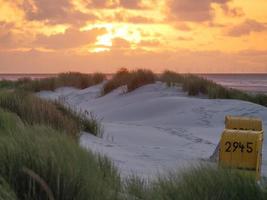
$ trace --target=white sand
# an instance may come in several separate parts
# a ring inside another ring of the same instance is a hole
[[[99,97],[100,92],[102,85],[99,85],[81,90],[70,88],[59,88],[55,92],[45,91],[38,93],[40,97],[48,99],[63,99],[73,108],[85,110],[94,112],[99,118],[103,118],[104,132],[103,138],[99,138],[88,134],[83,134],[80,141],[81,145],[92,150],[106,155],[110,157],[118,167],[123,175],[127,175],[134,173],[140,176],[149,177],[154,177],[155,174],[165,172],[190,165],[208,159],[218,144],[224,125],[224,119],[225,115],[257,116],[262,118],[264,122],[264,126],[267,127],[267,108],[248,102],[236,100],[212,100],[204,98],[194,97],[189,97],[179,89],[166,87],[164,83],[158,83],[145,86],[138,89],[130,93],[123,94],[124,88],[120,88],[103,97]],[[265,140],[263,148],[263,173],[267,176],[267,145]]]

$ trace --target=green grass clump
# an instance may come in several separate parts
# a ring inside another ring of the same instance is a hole
[[[181,84],[184,91],[188,93],[188,95],[193,96],[199,95],[201,94],[206,95],[211,99],[235,99],[247,101],[251,102],[265,106],[267,106],[267,95],[261,94],[255,94],[257,95],[249,94],[247,93],[236,89],[226,88],[210,80],[208,80],[199,76],[190,74],[182,75],[175,72],[167,71],[166,71],[160,76],[160,80],[164,82],[169,86],[176,85],[174,84],[179,83]]]
[[[54,104],[55,106],[56,104],[57,109],[61,111],[61,112],[64,116],[68,116],[78,124],[79,124],[80,129],[86,132],[88,132],[96,136],[100,136],[101,137],[103,133],[103,128],[101,124],[101,120],[96,117],[96,115],[94,115],[94,113],[86,111],[79,111],[71,108],[71,107],[64,105],[64,101],[63,103],[59,101],[55,101]]]
[[[166,83],[168,87],[170,87],[178,84],[182,84],[184,80],[184,76],[180,74],[173,72],[169,70],[166,70],[160,75],[159,80]]]
[[[84,74],[77,72],[68,72],[66,73],[61,73],[54,77],[45,78],[41,79],[36,79],[32,80],[28,78],[19,79],[19,80],[15,82],[15,85],[17,85],[17,87],[27,91],[38,92],[44,90],[55,90],[56,88],[63,87],[74,87],[79,89],[83,89],[100,83],[104,81],[105,79],[105,75],[101,73],[88,74]]]
[[[156,78],[155,74],[151,71],[149,70],[141,69],[130,71],[129,72],[126,68],[122,68],[108,81],[104,84],[102,92],[102,96],[121,86],[127,85],[127,92],[129,92],[134,90],[137,88],[147,84],[154,83],[156,79]]]
[[[94,118],[90,121],[90,116],[86,116],[82,113],[73,111],[57,103],[50,102],[39,98],[29,93],[21,91],[14,91],[10,92],[0,92],[0,107],[6,110],[16,113],[22,120],[25,123],[32,125],[38,124],[39,125],[45,125],[50,126],[74,138],[78,139],[80,135],[81,130],[87,131],[95,135],[99,135],[101,126],[98,120]]]
[[[16,194],[15,193],[11,188],[9,184],[1,177],[0,178],[0,200],[17,200]]]
[[[207,89],[209,85],[210,84],[214,84],[203,78],[194,75],[190,75],[190,74],[188,75],[184,75],[183,88],[183,90],[188,92],[188,95],[193,96],[201,94],[207,94]]]
[[[15,82],[10,80],[0,80],[0,89],[4,89],[2,88],[7,89],[11,89],[15,87]]]
[[[154,191],[157,191],[157,195],[154,196],[155,199],[198,199],[235,200],[242,200],[247,199],[251,200],[256,199],[258,200],[267,198],[266,192],[262,190],[260,186],[257,184],[253,178],[240,173],[235,171],[225,170],[208,167],[202,167],[193,169],[192,169],[181,174],[171,175],[169,177],[160,179],[155,185]]]
[[[90,199],[99,200],[111,200],[119,199],[118,197],[121,185],[120,177],[113,165],[107,158],[94,154],[80,147],[75,141],[53,129],[42,126],[20,126],[0,128],[0,177],[2,177],[6,184],[4,185],[0,183],[0,196],[11,194],[12,190],[19,200],[32,200],[37,199],[42,200],[53,199],[60,200],[73,199],[86,200]],[[16,116],[7,112],[0,110],[0,119],[8,118],[18,120]],[[20,124],[23,122],[12,122],[12,124]],[[0,120],[0,124],[5,123]]]
[[[212,199],[221,200],[262,200],[267,198],[266,188],[265,190],[258,184],[256,182],[254,178],[239,171],[224,170],[209,166],[200,166],[177,173],[171,173],[167,176],[160,177],[148,185],[135,179],[129,184],[131,193],[129,193],[129,196],[139,197],[136,199],[149,200],[188,200],[207,199],[214,200]]]

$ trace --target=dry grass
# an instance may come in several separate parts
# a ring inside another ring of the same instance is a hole
[[[88,74],[84,74],[77,72],[70,72],[66,73],[60,73],[58,76],[54,77],[40,79],[36,79],[32,80],[28,78],[19,79],[15,84],[17,87],[27,91],[38,92],[44,90],[55,90],[56,88],[63,87],[74,87],[79,89],[83,89],[100,83],[104,81],[106,79],[105,75],[100,73]]]
[[[102,92],[102,95],[104,95],[110,92],[119,87],[126,85],[127,87],[127,92],[129,92],[134,90],[144,85],[154,83],[156,79],[156,76],[152,71],[144,69],[140,69],[131,71],[129,71],[125,68],[122,68],[108,81],[104,84]]]
[[[206,95],[211,99],[237,99],[251,102],[265,106],[267,106],[267,95],[261,94],[254,95],[238,90],[234,89],[226,88],[214,82],[198,76],[190,74],[182,75],[175,72],[167,71],[161,75],[160,80],[166,82],[168,86],[174,85],[178,83],[182,85],[183,90],[189,94],[187,95],[194,96],[201,94]]]
[[[52,127],[71,136],[76,139],[78,139],[81,130],[87,131],[97,136],[100,132],[100,124],[95,117],[91,122],[90,116],[86,116],[84,113],[73,111],[66,107],[58,103],[48,102],[50,101],[43,100],[29,93],[21,91],[13,91],[11,92],[0,92],[0,107],[4,109],[17,114],[23,121],[25,123],[32,125],[38,124],[39,125],[44,125]]]

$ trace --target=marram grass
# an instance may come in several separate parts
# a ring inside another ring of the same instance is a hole
[[[168,86],[177,85],[177,84],[181,85],[184,91],[188,93],[189,96],[195,96],[201,94],[206,95],[211,99],[235,99],[247,101],[261,105],[266,106],[267,106],[267,95],[261,94],[255,94],[257,95],[249,94],[247,93],[236,89],[226,88],[214,82],[198,76],[196,75],[188,74],[182,75],[175,72],[170,71],[166,71],[160,76],[160,80],[167,83]]]
[[[26,200],[42,199],[57,200],[65,199],[92,200],[130,200],[134,199],[143,200],[193,200],[197,199],[218,200],[262,200],[267,198],[266,186],[257,184],[255,179],[237,171],[223,170],[213,166],[201,166],[188,169],[181,172],[173,172],[168,175],[160,176],[154,180],[150,181],[133,176],[127,179],[121,179],[116,168],[106,157],[94,154],[89,151],[82,148],[73,140],[60,132],[46,126],[24,125],[17,115],[6,111],[0,110],[0,198],[9,200],[13,199]]]
[[[22,122],[16,122],[18,119],[16,115],[6,112],[0,110],[0,124],[2,124],[2,119],[8,118],[13,127],[7,126],[0,126],[0,175],[7,185],[0,185],[0,195],[8,194],[12,195],[12,190],[19,200],[48,199],[64,200],[71,199],[83,200],[93,199],[97,200],[114,199],[118,199],[120,184],[120,178],[115,167],[107,158],[94,154],[89,151],[82,148],[75,142],[63,134],[48,127],[42,126],[34,126],[22,125]],[[18,124],[17,127],[12,125]]]
[[[30,93],[22,91],[17,90],[13,91],[0,92],[0,108],[16,113],[20,117],[24,123],[31,125],[43,125],[50,126],[55,129],[72,137],[78,139],[80,135],[80,131],[86,131],[92,134],[96,135],[100,135],[102,130],[101,125],[99,121],[95,116],[91,114],[89,116],[82,112],[75,111],[63,105],[58,102],[50,102],[42,99]]]
[[[214,166],[198,166],[178,172],[173,172],[168,175],[158,177],[158,179],[152,182],[148,183],[139,180],[135,178],[128,180],[126,190],[128,193],[129,197],[136,197],[136,199],[149,200],[263,200],[267,198],[266,186],[262,186],[257,183],[253,177],[248,176],[241,172],[227,169],[219,169]]]
[[[156,80],[156,76],[152,71],[144,69],[141,69],[129,71],[127,69],[123,68],[122,68],[109,80],[103,85],[102,94],[103,95],[104,95],[122,86],[126,86],[127,88],[127,92],[130,92],[144,85],[154,83]]]

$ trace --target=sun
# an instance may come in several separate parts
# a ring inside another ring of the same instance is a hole
[[[113,40],[117,38],[120,38],[125,40],[131,44],[131,48],[135,48],[137,43],[138,44],[141,40],[141,35],[140,31],[133,27],[128,24],[95,24],[83,30],[89,30],[95,28],[105,28],[107,31],[107,33],[102,35],[98,36],[93,48],[88,51],[93,52],[111,51],[113,44]]]

